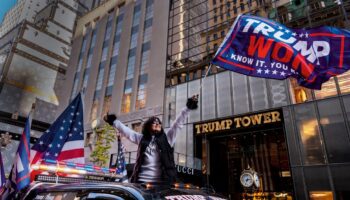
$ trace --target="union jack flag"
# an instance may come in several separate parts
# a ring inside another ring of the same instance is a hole
[[[64,111],[44,134],[38,139],[31,149],[31,163],[32,165],[37,163],[41,160],[45,160],[47,159],[59,161],[71,162],[80,163],[84,164],[84,135],[83,112],[83,104],[80,92],[75,98],[68,106]],[[34,178],[35,174],[32,174],[32,178]]]
[[[125,148],[124,147],[119,136],[118,137],[118,152],[117,161],[116,168],[117,166],[116,173],[124,176],[120,179],[119,178],[119,182],[124,182],[122,183],[128,182],[128,178],[127,173],[125,160],[124,151]]]

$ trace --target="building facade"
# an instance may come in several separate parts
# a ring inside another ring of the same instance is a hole
[[[324,84],[321,90],[311,90],[298,86],[293,78],[283,81],[250,77],[212,66],[208,72],[210,61],[237,15],[247,13],[269,18],[294,28],[304,28],[327,25],[348,29],[350,6],[347,0],[337,2],[324,0],[306,1],[271,1],[265,0],[249,1],[223,0],[195,1],[173,0],[170,6],[166,86],[163,124],[169,127],[176,115],[185,104],[188,97],[200,93],[200,108],[193,112],[184,127],[182,136],[177,138],[175,149],[180,155],[181,166],[197,167],[192,156],[202,159],[201,167],[203,175],[202,185],[212,185],[216,191],[234,199],[348,199],[350,194],[350,178],[346,172],[350,170],[349,156],[350,140],[349,112],[350,102],[350,72],[334,77]],[[242,186],[241,177],[246,169],[253,169],[258,175],[259,187],[247,188]]]
[[[77,27],[75,32],[71,58],[69,62],[66,92],[72,98],[80,91],[84,91],[84,115],[87,138],[87,147],[93,137],[92,124],[96,125],[107,112],[116,114],[121,121],[135,130],[140,130],[142,122],[151,116],[162,116],[165,76],[165,67],[167,28],[167,22],[169,2],[161,0],[134,1],[130,0],[110,0],[102,3],[77,21]],[[134,152],[131,157],[136,158],[136,146],[124,140],[127,151]],[[114,145],[110,152],[115,154],[118,145]],[[89,163],[89,152],[90,148],[87,148],[86,158]]]
[[[39,0],[19,0],[15,6],[7,13],[0,27],[0,128],[1,138],[11,136],[13,137],[11,143],[3,146],[2,153],[7,174],[9,172],[17,147],[20,134],[22,134],[25,120],[34,102],[36,106],[33,118],[32,135],[32,141],[41,136],[41,132],[45,131],[63,109],[62,102],[67,102],[69,96],[65,94],[65,88],[61,87],[64,82],[71,50],[71,42],[75,26],[75,20],[80,12],[86,10],[81,2],[64,0],[49,0],[45,1]]]

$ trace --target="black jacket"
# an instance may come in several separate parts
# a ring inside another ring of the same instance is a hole
[[[167,184],[171,184],[175,182],[176,178],[176,172],[174,158],[174,148],[171,147],[164,132],[157,134],[155,141],[158,147],[161,163],[162,177],[163,181]],[[143,160],[144,156],[143,155],[147,147],[151,141],[152,137],[148,136],[149,137],[146,136],[142,137],[142,138],[138,148],[138,152],[134,169],[133,173],[131,177],[131,182],[137,182],[138,177]]]

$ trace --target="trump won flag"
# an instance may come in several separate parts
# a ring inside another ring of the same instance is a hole
[[[305,87],[313,89],[320,89],[323,83],[333,76],[339,75],[350,69],[350,31],[325,26],[311,29],[292,29],[270,20],[264,18],[248,15],[240,15],[236,19],[229,32],[213,58],[212,63],[223,68],[250,76],[275,79],[285,79],[289,77],[297,78],[299,84]]]

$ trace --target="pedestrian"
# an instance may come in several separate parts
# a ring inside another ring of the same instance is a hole
[[[181,129],[183,124],[191,110],[197,109],[198,105],[198,95],[195,95],[187,100],[186,107],[182,109],[180,113],[176,118],[167,132],[164,131],[162,126],[161,121],[158,117],[150,117],[143,125],[141,134],[136,132],[126,126],[117,119],[116,115],[112,114],[111,115],[107,114],[104,118],[104,120],[118,130],[120,134],[132,142],[138,145],[138,151],[136,161],[132,175],[129,182],[138,183],[144,183],[171,184],[175,182],[176,178],[176,172],[174,158],[174,146],[177,132]]]

